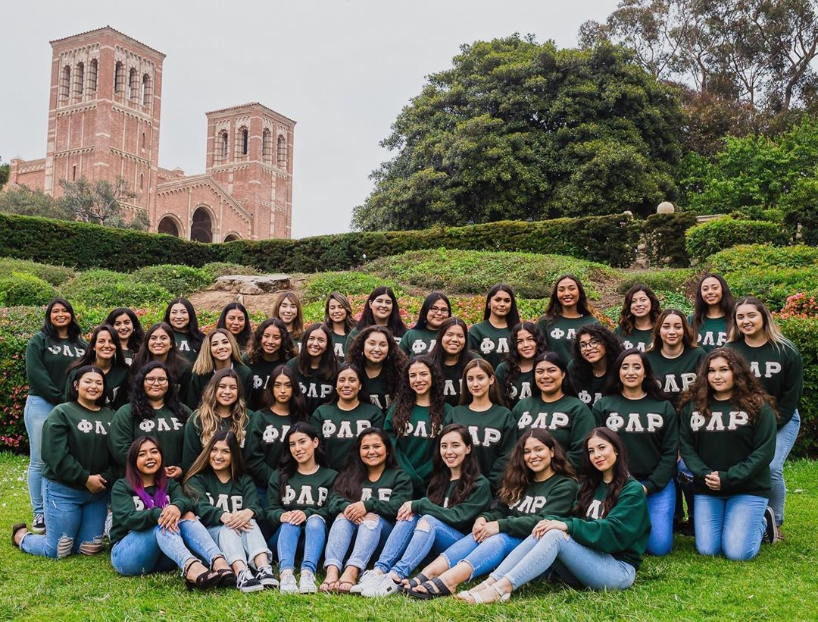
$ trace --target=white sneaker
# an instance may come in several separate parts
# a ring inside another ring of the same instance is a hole
[[[366,586],[361,593],[362,597],[369,598],[384,597],[399,593],[399,584],[394,582],[392,578],[389,574],[385,574],[377,584]]]
[[[298,587],[298,591],[302,594],[313,594],[317,592],[317,587],[315,581],[315,576],[313,572],[308,570],[302,570],[301,573]]]
[[[291,572],[281,574],[280,579],[280,592],[283,594],[294,594],[298,592],[298,585],[295,578],[294,574]]]
[[[380,582],[384,575],[374,570],[366,570],[359,579],[359,582],[351,587],[350,593],[355,594],[361,594],[364,588],[370,584],[375,583],[375,584]]]

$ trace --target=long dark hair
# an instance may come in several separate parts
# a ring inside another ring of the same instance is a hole
[[[412,329],[423,330],[427,329],[427,316],[430,309],[434,303],[440,300],[444,301],[448,310],[448,317],[451,317],[451,304],[448,298],[443,292],[436,291],[429,294],[425,299],[419,312],[418,319]]]
[[[294,422],[306,422],[308,419],[306,401],[299,384],[292,369],[286,365],[278,365],[273,370],[270,376],[270,382],[268,385],[268,389],[265,393],[261,404],[262,408],[272,408],[275,402],[275,398],[273,394],[274,389],[275,379],[281,375],[286,376],[290,381],[292,389],[292,394],[289,404],[289,412]]]
[[[383,378],[383,386],[388,395],[396,395],[402,372],[405,366],[407,357],[394,341],[391,331],[384,327],[373,325],[364,329],[355,336],[346,354],[346,361],[355,365],[361,370],[365,370],[366,362],[364,354],[364,346],[367,339],[371,334],[378,333],[383,334],[387,341],[387,355],[381,364],[381,374]],[[437,351],[436,347],[433,352]]]
[[[508,313],[506,316],[507,327],[512,327],[520,322],[520,318],[515,295],[511,287],[506,284],[500,283],[495,285],[488,291],[484,308],[483,321],[489,320],[491,314],[490,307],[490,301],[498,292],[502,291],[510,295],[511,301],[511,305]]]
[[[96,373],[102,376],[103,382],[103,389],[100,395],[94,402],[94,404],[101,407],[105,405],[107,398],[107,382],[105,373],[99,367],[92,365],[86,365],[77,369],[75,376],[69,387],[68,402],[78,402],[78,384],[82,377],[89,373]]]
[[[67,369],[68,373],[80,367],[88,365],[94,365],[96,362],[96,356],[95,347],[100,333],[107,332],[110,336],[115,345],[115,354],[112,362],[112,366],[127,367],[117,332],[110,325],[104,324],[95,328],[92,333],[86,350],[82,357],[73,362]]]
[[[280,494],[280,500],[283,501],[288,480],[296,473],[298,467],[298,463],[293,457],[289,447],[289,440],[292,435],[296,433],[303,433],[313,440],[317,439],[319,441],[314,453],[314,458],[317,464],[322,467],[328,467],[327,463],[326,456],[321,437],[311,424],[304,422],[298,422],[292,426],[284,437],[282,442],[284,449],[282,453],[281,461],[279,470]]]
[[[354,450],[349,453],[344,467],[336,479],[334,485],[334,491],[344,498],[353,501],[360,499],[364,482],[368,481],[368,466],[360,459],[360,451],[365,435],[377,435],[386,449],[386,456],[384,466],[385,470],[398,469],[392,443],[388,436],[381,428],[369,427],[361,431],[356,440]]]
[[[579,295],[579,299],[577,303],[577,311],[583,316],[592,315],[592,310],[587,298],[587,295],[580,279],[572,274],[563,274],[556,279],[550,295],[548,304],[543,318],[548,322],[552,321],[562,315],[562,306],[557,294],[559,283],[563,280],[568,279],[572,280],[576,284]]]
[[[302,337],[304,328],[302,306],[300,300],[293,291],[287,290],[279,293],[273,303],[270,315],[275,318],[280,319],[280,307],[284,300],[291,302],[296,308],[296,315],[292,322],[293,326],[292,335],[293,339],[298,340]]]
[[[196,502],[198,496],[195,490],[188,486],[188,483],[194,476],[211,468],[209,462],[210,453],[217,442],[222,441],[226,442],[231,454],[231,460],[230,471],[231,481],[234,481],[245,473],[245,466],[240,443],[234,432],[227,430],[219,430],[206,442],[203,449],[190,468],[184,479],[184,492]]]
[[[442,371],[444,367],[446,353],[440,345],[442,338],[451,327],[456,325],[462,328],[464,335],[464,344],[462,349],[458,355],[458,360],[455,366],[458,377],[462,376],[462,371],[464,367],[474,356],[469,352],[468,326],[462,319],[455,317],[449,317],[443,322],[438,330],[436,337],[436,346],[430,354],[430,355],[437,363]]]
[[[56,297],[50,300],[46,308],[44,323],[40,330],[52,339],[59,339],[59,335],[57,330],[53,325],[51,321],[50,315],[53,308],[56,304],[62,305],[68,312],[71,319],[67,327],[69,341],[75,341],[79,339],[81,335],[81,329],[76,319],[76,315],[73,306],[64,298],[60,297]]]
[[[577,497],[577,502],[574,512],[577,516],[585,518],[589,507],[593,503],[596,492],[603,478],[603,473],[592,464],[588,451],[588,442],[595,437],[600,438],[611,444],[617,456],[613,471],[613,480],[608,484],[603,504],[603,511],[605,516],[617,503],[620,492],[630,478],[626,449],[619,436],[614,432],[605,427],[597,427],[588,433],[584,441],[583,462],[582,471],[583,475]]]
[[[651,288],[641,284],[635,284],[626,292],[621,311],[618,325],[626,335],[631,335],[635,329],[635,319],[631,309],[633,298],[638,292],[644,292],[651,304],[649,315],[650,321],[654,326],[661,311],[661,305],[658,298]]]
[[[346,296],[339,292],[333,291],[328,296],[325,302],[324,324],[332,331],[334,324],[329,315],[329,308],[330,302],[334,301],[343,307],[346,313],[344,324],[345,334],[348,335],[350,331],[354,328],[356,323],[354,319],[351,306]]]
[[[264,351],[262,345],[262,338],[267,328],[273,326],[278,329],[281,336],[281,343],[278,352],[279,355],[278,362],[284,363],[298,355],[297,349],[284,324],[279,318],[268,318],[261,323],[255,330],[251,341],[247,349],[247,362],[252,364],[264,359]]]
[[[154,360],[153,355],[149,349],[149,341],[154,332],[161,329],[168,335],[170,342],[170,348],[168,352],[166,364],[172,376],[178,383],[189,366],[187,360],[180,354],[176,345],[172,328],[170,325],[164,322],[160,322],[149,327],[145,334],[145,337],[138,351],[134,357],[129,372],[129,380],[127,385],[130,392],[132,385],[132,380],[141,368],[148,363]]]
[[[517,339],[520,331],[524,330],[530,333],[535,340],[536,348],[534,359],[539,355],[549,350],[544,337],[538,326],[534,323],[529,321],[524,321],[517,324],[512,328],[509,340],[509,353],[505,356],[506,370],[504,385],[500,388],[506,403],[512,403],[511,396],[514,384],[521,374],[520,363],[521,358],[517,346]]]
[[[727,325],[727,333],[729,334],[733,325],[733,311],[735,307],[735,300],[729,286],[725,280],[721,275],[710,273],[705,273],[699,280],[696,289],[692,326],[693,332],[697,334],[699,328],[703,323],[705,319],[708,307],[702,295],[701,290],[704,281],[710,277],[718,281],[722,290],[722,297],[719,303],[719,307],[726,319]]]
[[[547,351],[537,356],[534,360],[533,370],[536,370],[537,365],[542,362],[550,363],[556,366],[563,372],[564,376],[561,386],[562,392],[567,395],[575,395],[574,387],[569,377],[566,363],[558,353],[551,351]],[[536,384],[536,373],[535,376],[535,387],[532,387],[532,394],[536,386],[537,395],[540,396],[542,392]]]
[[[173,306],[179,304],[183,305],[187,310],[189,319],[187,327],[188,340],[195,351],[199,350],[204,339],[205,335],[199,328],[197,315],[195,309],[190,301],[183,297],[172,299],[167,305],[163,319],[164,322],[170,325],[170,313]]]
[[[337,391],[337,384],[340,374],[345,371],[350,370],[357,376],[359,383],[359,391],[357,398],[360,402],[364,403],[369,401],[369,396],[365,394],[364,387],[365,375],[359,367],[353,363],[346,362],[340,365],[337,370],[333,383],[333,388],[331,397],[329,403],[335,404],[339,401],[340,397]]]
[[[245,324],[241,332],[237,335],[233,335],[242,351],[246,347],[252,336],[252,327],[249,315],[245,307],[240,303],[234,302],[226,305],[222,310],[217,322],[217,328],[228,330],[226,324],[226,318],[228,313],[233,310],[237,310],[243,313]]]
[[[168,479],[164,467],[164,453],[161,445],[157,438],[150,436],[142,436],[135,439],[128,450],[125,477],[131,487],[144,504],[146,509],[163,508],[170,502],[167,493]],[[160,453],[160,465],[155,477],[155,490],[153,495],[148,494],[143,485],[142,478],[136,464],[140,449],[147,441],[154,444]]]
[[[430,355],[413,358],[402,370],[396,396],[393,405],[395,409],[393,422],[395,431],[398,436],[404,435],[416,402],[416,395],[410,386],[409,377],[410,367],[417,364],[424,364],[430,371],[431,378],[430,395],[430,411],[431,437],[436,436],[443,426],[445,403],[443,395],[444,387],[444,378],[442,372]]]
[[[175,383],[176,382],[167,366],[158,361],[151,361],[139,369],[134,379],[134,385],[130,395],[131,415],[134,420],[139,422],[155,418],[155,412],[144,389],[145,376],[156,368],[164,371],[168,380],[167,390],[164,397],[164,406],[169,410],[183,423],[188,419],[188,415],[179,398]]]
[[[593,380],[593,366],[581,355],[580,344],[580,337],[587,334],[592,339],[598,339],[602,344],[605,350],[606,375],[608,374],[622,351],[622,344],[612,332],[600,324],[591,324],[580,327],[572,344],[573,364],[571,368],[571,382],[577,391],[588,388]]]
[[[521,500],[527,487],[534,482],[535,473],[527,466],[524,458],[525,446],[528,439],[533,438],[548,447],[553,453],[551,461],[551,467],[555,474],[567,476],[576,481],[576,475],[570,463],[564,450],[550,432],[540,428],[530,428],[519,438],[510,455],[498,493],[498,498],[500,502],[509,507],[515,504]]]
[[[318,323],[314,323],[304,330],[301,340],[301,352],[297,358],[299,371],[304,377],[316,376],[320,379],[326,381],[331,381],[336,375],[338,364],[332,345],[332,339],[330,330],[324,324]],[[307,343],[312,333],[320,330],[324,333],[327,343],[325,350],[320,359],[318,368],[316,372],[311,369],[310,362],[310,358],[307,352]]]
[[[370,305],[375,299],[382,295],[388,295],[392,302],[392,310],[390,316],[387,321],[387,326],[395,337],[402,337],[406,331],[406,327],[401,317],[397,299],[392,289],[386,286],[378,286],[370,293],[364,306],[362,314],[356,326],[359,332],[365,328],[376,324]]]
[[[127,346],[129,351],[136,351],[140,346],[144,337],[144,330],[138,317],[132,309],[124,307],[117,307],[111,311],[105,321],[105,323],[113,327],[117,318],[122,315],[127,315],[131,321],[133,329],[131,335],[128,340]],[[119,338],[117,334],[117,342]]]
[[[446,493],[451,479],[451,472],[440,454],[440,444],[445,435],[452,433],[458,434],[467,448],[471,450],[465,457],[461,465],[461,473],[452,495],[449,499],[448,507],[452,507],[468,499],[475,487],[477,479],[481,475],[478,461],[474,450],[472,437],[465,426],[458,424],[449,424],[443,428],[438,438],[436,450],[433,455],[433,467],[432,476],[427,491],[427,498],[437,505],[442,506],[446,497]]]
[[[668,396],[664,392],[661,387],[661,383],[655,374],[649,359],[643,352],[635,348],[630,348],[621,352],[611,367],[606,389],[606,395],[622,394],[625,389],[620,377],[620,371],[625,358],[631,355],[635,355],[639,356],[644,372],[644,376],[641,386],[649,398],[656,400],[668,400]]]
[[[683,350],[698,347],[696,334],[688,322],[683,312],[677,309],[669,308],[663,311],[659,316],[654,326],[651,342],[648,351],[661,352],[663,344],[660,332],[662,325],[667,317],[674,315],[681,319],[682,327],[682,338]]]

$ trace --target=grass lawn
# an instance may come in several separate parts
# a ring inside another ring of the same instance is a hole
[[[621,593],[595,593],[551,585],[538,585],[520,590],[508,603],[479,607],[448,599],[419,603],[399,595],[381,600],[322,595],[282,597],[277,591],[247,595],[227,590],[204,594],[186,592],[182,580],[175,573],[138,578],[121,578],[113,572],[107,554],[92,558],[75,556],[59,562],[28,556],[13,548],[7,535],[13,522],[31,519],[25,478],[26,458],[0,452],[0,524],[5,555],[0,566],[0,620],[234,620],[279,619],[317,621],[364,619],[400,621],[442,619],[510,620],[522,621],[547,619],[570,620],[624,619],[645,620],[669,619],[766,620],[818,620],[818,518],[818,462],[801,461],[787,464],[786,477],[790,492],[787,509],[786,542],[773,546],[765,545],[755,561],[737,564],[721,559],[707,559],[696,555],[692,538],[677,537],[674,553],[664,559],[647,558],[633,588]]]

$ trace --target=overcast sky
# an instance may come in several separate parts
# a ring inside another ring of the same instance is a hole
[[[574,0],[570,2],[507,0],[383,0],[219,1],[141,0],[137,2],[30,0],[5,7],[0,22],[1,83],[0,112],[0,155],[5,163],[15,156],[30,159],[45,157],[51,53],[49,41],[108,25],[168,55],[164,63],[159,164],[167,168],[181,167],[188,175],[205,172],[206,111],[257,101],[298,122],[295,129],[293,235],[299,237],[348,231],[353,207],[362,203],[373,187],[367,175],[391,154],[379,146],[400,110],[422,89],[426,76],[449,67],[461,44],[507,36],[515,32],[535,34],[540,43],[552,38],[560,47],[575,47],[579,25],[587,19],[603,21],[616,5],[616,0]]]

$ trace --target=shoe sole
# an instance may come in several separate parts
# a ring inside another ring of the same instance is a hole
[[[264,585],[258,584],[260,585],[255,586],[239,588],[239,591],[243,593],[251,593],[261,591],[264,589]]]
[[[33,525],[29,532],[37,535],[41,535],[45,534],[46,530],[45,528],[34,528]]]

